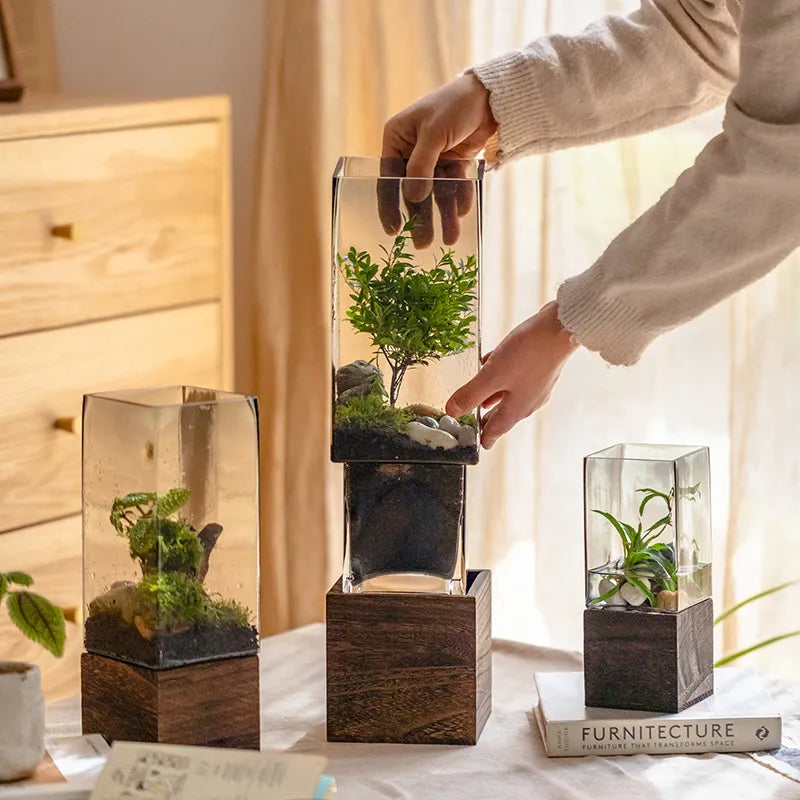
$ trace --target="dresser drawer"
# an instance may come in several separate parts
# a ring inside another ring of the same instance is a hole
[[[82,589],[81,544],[81,517],[78,515],[49,523],[0,534],[0,571],[22,570],[31,574],[35,581],[30,590],[41,594],[57,605],[69,609],[80,609]],[[79,693],[79,658],[82,647],[82,627],[78,624],[67,623],[67,640],[64,656],[59,660],[28,639],[12,625],[5,612],[0,617],[0,651],[3,659],[34,662],[40,666],[46,698],[50,701]]]
[[[205,122],[5,141],[0,146],[0,335],[41,329],[136,312],[219,298],[225,237],[224,137],[220,122]]]
[[[83,393],[119,388],[182,383],[220,387],[223,382],[220,307],[218,303],[205,303],[187,307],[0,339],[0,362],[3,366],[0,393],[0,532],[80,512],[80,437],[53,426],[59,418],[80,417]]]

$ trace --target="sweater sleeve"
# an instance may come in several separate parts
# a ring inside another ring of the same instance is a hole
[[[746,0],[740,27],[740,77],[728,100],[722,134],[714,138],[659,202],[618,236],[592,268],[562,284],[557,294],[561,322],[581,343],[614,364],[633,364],[655,336],[690,319],[768,272],[800,245],[800,22],[800,0]]]
[[[541,152],[631,135],[671,124],[722,103],[729,92],[737,73],[736,28],[724,0],[642,0],[640,9],[629,16],[607,16],[575,36],[552,35],[540,38],[521,50],[508,53],[471,69],[490,92],[490,105],[499,130],[486,147],[487,161],[498,164],[523,154]]]

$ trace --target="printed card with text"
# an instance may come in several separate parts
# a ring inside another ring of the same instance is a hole
[[[115,742],[105,767],[89,800],[325,800],[327,793],[323,773],[328,760],[321,756],[275,752],[266,752],[125,742]]]

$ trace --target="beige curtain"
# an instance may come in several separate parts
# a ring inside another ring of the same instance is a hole
[[[634,0],[451,0],[270,0],[258,242],[258,388],[262,403],[264,529],[262,567],[264,631],[269,632],[321,617],[323,593],[341,565],[341,476],[328,462],[328,333],[330,174],[338,154],[378,154],[383,120],[469,65],[520,45],[548,31],[574,32],[605,12],[625,13],[639,4]],[[747,291],[655,342],[635,369],[608,368],[596,355],[580,351],[569,363],[548,406],[494,448],[469,475],[468,560],[471,566],[493,568],[494,635],[575,649],[582,645],[583,569],[581,458],[616,441],[703,443],[711,445],[714,528],[714,598],[718,610],[760,589],[800,576],[800,556],[793,504],[800,478],[800,393],[800,297],[796,266],[786,265]],[[612,238],[665,191],[720,126],[720,111],[647,136],[523,160],[486,177],[482,300],[484,346],[488,351],[511,327],[553,296],[561,280],[589,266]],[[750,607],[718,630],[718,654],[800,627],[796,610],[800,591],[789,590]],[[800,640],[787,640],[742,661],[777,673],[795,675]]]
[[[269,0],[268,9],[257,242],[257,298],[256,385],[261,403],[262,474],[262,630],[266,634],[322,618],[324,593],[341,566],[340,468],[328,464],[329,307],[331,176],[338,155],[379,155],[384,120],[467,66],[469,45],[468,4],[457,0]]]

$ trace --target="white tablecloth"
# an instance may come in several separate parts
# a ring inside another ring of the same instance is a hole
[[[414,800],[624,800],[800,800],[800,691],[771,680],[771,693],[785,715],[784,748],[776,755],[755,757],[741,754],[594,757],[547,759],[531,710],[537,699],[532,674],[535,670],[581,669],[579,654],[496,640],[493,655],[493,712],[476,747],[326,743],[325,735],[324,626],[319,623],[263,640],[262,652],[261,710],[262,714],[262,747],[325,754],[330,760],[328,772],[336,777],[341,800],[378,800],[408,798]],[[48,732],[63,734],[79,732],[79,699],[71,698],[48,707]]]

